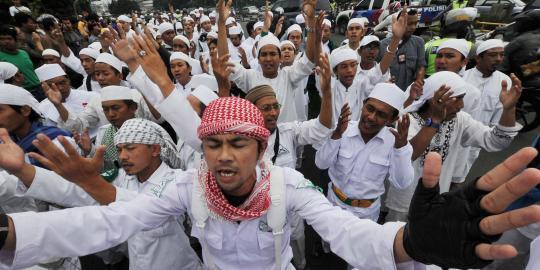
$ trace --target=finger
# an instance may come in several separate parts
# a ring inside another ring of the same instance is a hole
[[[96,150],[93,158],[93,161],[98,162],[102,164],[103,164],[104,157],[106,149],[106,146],[102,145],[98,146],[97,145]]]
[[[46,135],[42,134],[38,134],[35,140],[31,143],[39,149],[40,153],[49,159],[54,162],[62,162],[67,159],[67,157],[64,152],[59,149]]]
[[[429,152],[426,156],[424,163],[423,171],[422,176],[422,181],[423,185],[427,188],[431,188],[435,187],[439,180],[442,164],[442,158],[438,153],[434,152]]]
[[[389,128],[389,131],[393,134],[396,139],[399,138],[399,134],[398,133],[395,129],[391,128]]]
[[[507,244],[505,245],[493,245],[481,243],[475,247],[475,251],[477,256],[484,260],[510,259],[510,258],[514,257],[518,254],[516,249],[512,246]]]
[[[501,83],[501,89],[502,87],[501,91],[502,93],[506,93],[508,85],[508,84],[506,80],[502,80]]]
[[[60,136],[56,138],[58,139],[58,140],[62,145],[65,151],[68,155],[71,158],[75,158],[80,157],[80,156],[75,148],[65,137],[61,136]]]
[[[480,229],[484,234],[489,235],[495,235],[503,233],[508,230],[528,225],[533,223],[540,222],[540,205],[532,205],[527,207],[506,212],[501,214],[489,216],[481,220],[479,224]]]
[[[501,185],[517,175],[526,168],[529,163],[535,158],[537,154],[537,150],[531,147],[527,147],[521,149],[491,170],[485,174],[478,180],[476,185],[478,189],[485,191],[491,191],[495,189]]]
[[[83,131],[83,135],[85,136],[89,136],[89,132],[88,128],[84,128]]]
[[[434,97],[438,98],[437,99],[444,95],[446,93],[450,90],[450,87],[447,86],[443,84],[443,85],[440,86],[440,87],[435,93]]]
[[[149,36],[145,35],[143,38],[144,42],[145,40],[146,48],[148,48],[148,52],[155,54],[157,54],[157,50],[153,44]]]
[[[0,139],[4,144],[13,143],[13,142],[6,128],[0,128]]]
[[[29,157],[34,159],[49,169],[53,171],[58,172],[59,170],[59,168],[55,165],[56,164],[45,157],[41,155],[34,152],[31,152],[27,154]]]

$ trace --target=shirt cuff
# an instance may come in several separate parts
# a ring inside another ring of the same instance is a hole
[[[400,156],[408,154],[410,156],[412,156],[413,149],[411,144],[408,141],[407,144],[404,146],[400,148],[395,148],[394,146],[394,153]]]
[[[308,68],[312,70],[314,67],[315,69],[315,64],[309,60],[306,54],[304,52],[304,55],[298,60],[300,64],[307,66]]]

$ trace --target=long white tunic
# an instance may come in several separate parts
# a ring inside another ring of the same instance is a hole
[[[97,93],[71,89],[70,93],[63,104],[70,113],[78,114],[82,112],[89,104],[91,99],[99,95],[95,94]],[[60,116],[55,106],[47,99],[41,101],[39,107],[40,111],[44,114],[46,122],[44,123],[47,125],[57,126]]]
[[[328,173],[331,180],[329,186],[328,199],[335,204],[361,218],[369,218],[376,221],[378,217],[380,206],[380,196],[385,192],[384,181],[387,175],[391,184],[398,189],[406,188],[413,182],[414,172],[411,160],[413,149],[409,143],[405,146],[398,149],[394,148],[395,137],[390,131],[388,127],[383,127],[378,134],[366,143],[360,133],[357,121],[351,121],[341,139],[335,140],[329,138],[316,154],[315,163],[319,169],[329,169]],[[331,185],[338,187],[348,198],[357,199],[377,199],[369,208],[353,207],[342,202],[332,191]]]

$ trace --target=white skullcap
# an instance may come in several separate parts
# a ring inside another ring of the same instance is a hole
[[[399,87],[392,83],[379,83],[375,85],[368,98],[376,99],[383,102],[396,109],[400,112],[403,110],[403,105],[407,98],[407,96],[404,91],[399,88]]]
[[[117,20],[119,21],[123,21],[127,23],[131,23],[132,21],[132,19],[125,15],[120,15]]]
[[[437,49],[437,53],[442,49],[448,48],[456,50],[461,53],[464,57],[467,57],[470,49],[466,40],[464,39],[449,39],[442,42]]]
[[[302,14],[298,14],[295,19],[296,23],[299,24],[305,23],[305,19],[303,15]]]
[[[180,60],[191,66],[191,58],[187,55],[182,52],[172,52],[170,56],[170,62],[172,62],[174,60]]]
[[[54,56],[60,58],[60,56],[59,52],[53,49],[45,49],[44,51],[43,49],[42,56],[49,55]]]
[[[288,40],[285,40],[281,42],[280,45],[280,50],[284,45],[288,45],[294,47],[292,48],[296,50],[296,46],[292,42]]]
[[[103,63],[107,64],[111,66],[115,69],[120,72],[122,72],[122,62],[117,58],[111,54],[107,53],[101,53],[97,58],[95,62],[98,63]]]
[[[171,23],[167,22],[162,22],[158,27],[158,31],[160,35],[161,35],[167,31],[172,30],[174,31],[174,27]]]
[[[121,86],[107,86],[103,88],[102,88],[100,92],[101,97],[101,101],[122,100],[130,100],[135,101],[134,96],[135,96],[133,92],[134,90],[127,87]]]
[[[347,27],[348,29],[351,25],[356,24],[360,25],[363,29],[365,26],[366,18],[352,18],[354,19],[350,19],[347,25]]]
[[[241,27],[237,26],[233,26],[228,29],[229,36],[230,35],[239,35],[243,32],[242,31]]]
[[[260,27],[261,29],[264,25],[264,23],[260,21],[257,21],[253,26],[253,30],[255,30]]]
[[[90,48],[83,48],[79,53],[79,55],[85,55],[90,57],[94,59],[94,61],[98,57],[100,53],[99,50],[97,50]]]
[[[295,31],[301,32],[299,33],[302,34],[302,30],[300,25],[296,24],[294,24],[292,25],[287,29],[286,34],[287,38],[289,35],[289,34]]]
[[[173,42],[175,40],[180,40],[184,43],[185,43],[188,48],[192,47],[189,45],[191,45],[189,39],[183,35],[178,35],[173,38]]]
[[[39,103],[30,93],[30,92],[21,87],[9,84],[0,84],[0,104],[20,106],[28,106],[32,108],[35,112],[41,116],[42,114],[39,108]]]
[[[59,64],[45,64],[40,67],[34,70],[40,82],[44,82],[53,78],[54,78],[67,75],[66,74],[64,70],[63,70]]]
[[[461,76],[454,72],[446,71],[440,71],[435,73],[425,80],[423,88],[423,94],[406,109],[407,112],[411,112],[416,111],[425,103],[430,99],[434,97],[435,92],[443,85],[449,86],[453,93],[451,97],[456,97],[465,94],[467,91],[467,84]]]
[[[495,48],[504,48],[505,46],[505,45],[502,40],[496,39],[491,39],[484,41],[478,45],[476,51],[476,55],[480,55],[482,52]]]
[[[280,46],[280,42],[278,38],[272,34],[269,33],[269,34],[261,38],[260,39],[258,43],[257,50],[257,56],[258,56],[260,49],[264,47],[264,46],[271,45],[277,47],[279,50]]]
[[[208,16],[211,18],[215,18],[216,16],[216,14],[213,10]]]
[[[235,18],[231,17],[228,17],[226,20],[225,26],[226,25],[228,25],[236,22]]]
[[[183,26],[181,22],[176,22],[175,25],[176,30],[182,30],[183,28]]]
[[[478,12],[476,8],[472,7],[466,7],[464,8],[451,10],[446,14],[445,18],[445,22],[447,25],[460,21],[467,21],[472,22],[477,16],[478,18]]]
[[[194,19],[193,18],[189,16],[186,16],[182,18],[183,19],[181,20],[188,21],[194,22]]]
[[[7,80],[11,78],[18,72],[18,68],[14,65],[8,62],[0,62],[0,83],[4,83],[5,80]]]
[[[368,35],[363,37],[360,43],[360,47],[366,46],[367,45],[373,42],[381,43],[378,37],[373,35]]]
[[[207,106],[213,101],[219,98],[217,94],[209,88],[204,85],[198,85],[190,94],[192,95],[205,105]]]
[[[210,22],[210,18],[208,16],[204,15],[203,15],[200,20],[200,22],[201,24],[205,22]]]
[[[218,34],[216,32],[212,31],[207,33],[207,37],[210,37],[214,39],[218,39]]]
[[[332,24],[330,20],[328,19],[324,19],[323,21],[323,25],[328,25],[326,26],[332,27]]]
[[[163,19],[169,19],[168,15],[166,14],[162,14],[161,17]]]
[[[342,49],[338,49],[333,51],[330,56],[330,64],[332,69],[335,69],[336,66],[345,61],[354,60],[354,61],[358,61],[358,54],[356,51],[349,48],[344,48]]]
[[[100,51],[102,48],[102,46],[100,42],[97,41],[92,43],[87,47],[93,49],[94,49],[98,51]]]

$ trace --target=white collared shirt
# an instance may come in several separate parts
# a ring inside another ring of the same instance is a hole
[[[71,89],[70,93],[63,104],[66,108],[69,111],[76,114],[81,113],[89,104],[91,99],[99,95],[94,92],[90,92],[78,90]],[[56,107],[47,99],[45,99],[39,103],[39,109],[44,115],[46,119],[46,124],[49,125],[56,126],[59,120],[60,116]]]

